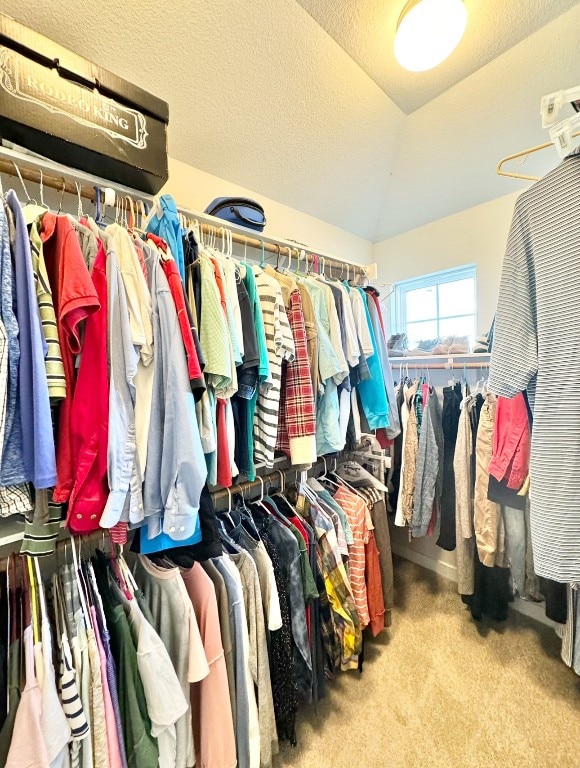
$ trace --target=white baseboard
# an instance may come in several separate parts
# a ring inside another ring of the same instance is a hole
[[[422,567],[435,572],[443,577],[456,582],[458,581],[457,574],[457,570],[455,565],[439,560],[417,551],[411,547],[392,542],[392,552],[397,555]]]

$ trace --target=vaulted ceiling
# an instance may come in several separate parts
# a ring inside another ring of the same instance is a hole
[[[123,0],[61,0],[57,5],[26,0],[3,0],[2,11],[170,102],[169,155],[372,240],[381,240],[440,217],[518,189],[519,183],[496,176],[495,167],[501,156],[546,139],[540,127],[539,104],[541,95],[578,84],[580,3],[569,0],[467,0],[469,17],[467,34],[450,59],[434,71],[416,75],[399,68],[392,53],[396,21],[406,0],[143,0],[137,4]],[[556,153],[549,151],[536,161],[541,172],[557,162]]]

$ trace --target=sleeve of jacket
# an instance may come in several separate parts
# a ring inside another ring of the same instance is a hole
[[[522,197],[516,204],[507,244],[500,284],[489,377],[489,391],[511,399],[519,392],[527,389],[538,370],[537,310],[535,296],[535,277],[532,239]]]

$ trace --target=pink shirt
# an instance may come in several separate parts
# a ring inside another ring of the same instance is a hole
[[[23,642],[24,648],[26,675],[26,682],[21,698],[16,715],[10,748],[5,768],[28,768],[32,766],[49,766],[49,761],[41,724],[42,710],[42,695],[35,674],[33,642],[33,630],[30,624],[24,631]]]
[[[214,585],[205,571],[198,562],[190,570],[182,571],[182,577],[195,612],[210,672],[204,679],[191,685],[191,700],[192,716],[197,762],[197,768],[233,768],[236,764],[236,747],[224,652],[221,639],[218,608]]]
[[[106,657],[100,636],[95,607],[91,606],[90,610],[95,637],[97,644],[100,662],[101,681],[105,712],[105,720],[109,762],[109,768],[122,768],[122,762],[114,713],[108,681],[106,663]]]

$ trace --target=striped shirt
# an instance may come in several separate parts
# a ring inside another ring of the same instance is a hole
[[[42,241],[36,224],[32,224],[30,228],[30,243],[37,298],[42,328],[46,345],[45,365],[48,384],[49,396],[51,400],[60,400],[66,398],[66,383],[53,300],[44,257]]]
[[[334,496],[335,500],[343,509],[349,521],[354,540],[349,549],[349,573],[352,592],[358,616],[363,629],[370,623],[365,576],[365,545],[369,539],[367,520],[368,507],[366,502],[360,497],[340,485]]]
[[[77,742],[85,738],[89,733],[89,728],[85,712],[80,698],[75,671],[73,665],[72,655],[68,637],[66,631],[66,621],[64,615],[64,597],[62,591],[62,585],[56,573],[52,582],[56,621],[57,661],[57,686],[61,702],[70,727],[73,741]],[[78,764],[78,749],[72,750],[73,763]]]
[[[258,267],[254,267],[255,280],[261,308],[270,368],[270,378],[260,386],[254,425],[255,462],[263,462],[268,466],[273,466],[278,427],[278,417],[280,401],[282,360],[293,361],[295,353],[295,346],[285,309],[280,285],[275,279],[267,275]]]
[[[580,439],[578,433],[580,418],[580,339],[578,330],[580,322],[580,151],[579,147],[557,167],[520,196],[516,203],[503,266],[491,362],[489,389],[496,394],[509,398],[527,389],[534,416],[530,468],[530,510],[532,543],[536,575],[562,582],[580,581],[580,515],[577,504],[578,479],[580,475]]]
[[[35,500],[34,509],[25,513],[25,521],[24,536],[20,552],[32,556],[47,556],[53,553],[60,530],[63,513],[63,505],[52,502],[52,492],[46,489],[37,489],[35,493]]]

